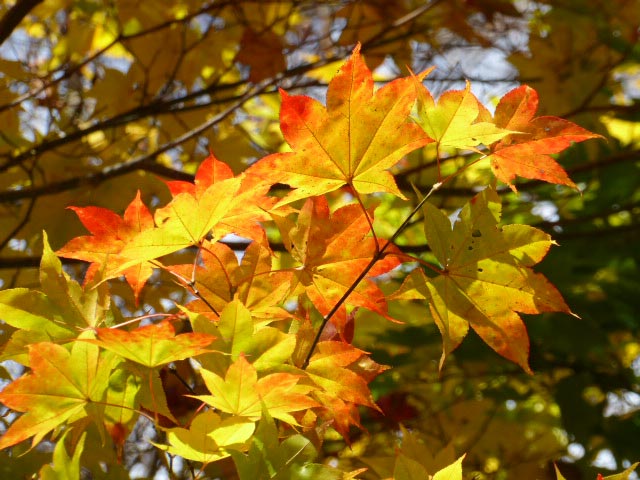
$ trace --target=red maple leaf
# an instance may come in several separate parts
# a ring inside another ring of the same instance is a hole
[[[56,252],[59,256],[91,262],[85,277],[85,283],[89,282],[95,277],[96,273],[102,270],[103,279],[110,278],[122,274],[133,290],[137,302],[141,290],[153,271],[151,264],[144,260],[133,264],[120,273],[117,268],[123,264],[132,262],[132,257],[120,255],[127,243],[141,232],[153,228],[154,224],[153,218],[148,209],[141,200],[140,191],[126,209],[122,218],[108,209],[97,207],[68,207],[78,215],[80,220],[92,235],[77,237],[69,241],[66,245]]]

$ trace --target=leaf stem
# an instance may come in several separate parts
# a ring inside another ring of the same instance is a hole
[[[161,317],[174,317],[176,314],[166,313],[151,313],[140,316],[135,317],[131,319],[115,325],[108,327],[111,329],[117,329],[121,327],[129,325],[143,320],[148,318]]]
[[[188,390],[190,394],[194,395],[196,393],[194,390],[188,383],[180,374],[177,370],[177,369],[174,363],[172,361],[167,367],[169,372],[174,375],[181,384]]]
[[[437,274],[442,275],[444,272],[436,266],[432,264],[417,257],[413,257],[412,255],[401,253],[396,256],[401,257],[407,258],[407,261],[412,262],[416,262],[426,268],[427,268]]]
[[[193,280],[187,278],[167,268],[165,268],[167,272],[175,277],[179,280],[181,285],[190,290],[192,294],[199,298],[215,315],[220,316],[219,313],[213,306],[210,302],[209,303],[200,292],[196,285],[195,279]],[[197,261],[197,256],[193,266],[195,267]],[[201,249],[198,249],[198,256]],[[193,273],[195,274],[195,269]]]
[[[364,205],[360,196],[356,190],[352,187],[354,191],[356,199],[362,210],[364,214],[368,224],[374,240],[376,252],[378,252],[380,248],[379,241],[377,237],[374,229],[372,220],[369,215],[369,213]]]

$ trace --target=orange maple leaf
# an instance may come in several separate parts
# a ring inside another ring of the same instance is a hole
[[[325,408],[320,416],[333,421],[333,427],[347,439],[350,425],[360,426],[357,405],[362,405],[378,410],[367,384],[378,375],[389,368],[378,364],[369,358],[367,353],[347,343],[332,341],[326,341],[317,343],[315,351],[305,371],[309,376],[322,390],[313,394]]]
[[[166,320],[156,324],[144,326],[131,331],[109,328],[96,328],[97,339],[88,339],[83,341],[95,344],[124,358],[147,367],[152,368],[172,362],[189,358],[212,351],[206,348],[214,341],[216,337],[203,333],[185,333],[176,335],[175,330],[170,321]]]
[[[575,183],[569,178],[566,172],[550,155],[558,153],[566,149],[574,142],[580,142],[593,138],[604,138],[567,120],[551,116],[534,117],[538,104],[538,93],[529,86],[523,85],[509,92],[502,97],[495,111],[494,120],[497,127],[520,132],[506,137],[492,146],[492,152],[489,156],[491,167],[497,178],[510,186],[512,190],[517,191],[513,183],[516,176],[575,187]]]
[[[143,260],[137,262],[130,257],[120,255],[126,244],[143,231],[154,228],[153,217],[142,201],[139,190],[136,196],[126,209],[122,218],[108,209],[97,207],[68,207],[77,214],[79,219],[92,235],[77,237],[69,241],[66,245],[56,252],[59,256],[91,262],[85,277],[85,283],[90,282],[99,271],[103,270],[103,279],[110,278],[122,274],[133,290],[137,302],[141,291],[144,285],[153,272],[151,264]],[[119,273],[119,267],[126,263],[131,265]]]
[[[200,297],[186,305],[190,311],[203,314],[213,320],[217,319],[218,315],[212,311],[211,306],[219,313],[234,298],[239,299],[252,313],[253,317],[269,320],[290,318],[290,314],[278,305],[289,291],[290,273],[285,271],[272,271],[272,252],[263,231],[261,241],[251,242],[244,252],[240,264],[236,255],[230,247],[222,243],[203,242],[200,256],[203,263],[195,268],[195,285]],[[193,264],[167,266],[167,269],[190,281],[194,271]]]
[[[326,197],[314,197],[307,200],[298,217],[296,225],[281,218],[278,222],[287,248],[295,259],[303,265],[293,272],[292,290],[298,288],[305,291],[308,297],[322,315],[327,315],[367,266],[384,243],[369,236],[370,227],[366,214],[359,205],[353,204],[342,207],[331,214]],[[345,302],[350,305],[362,307],[379,314],[390,320],[384,295],[372,280],[366,278],[352,291]],[[401,263],[392,253],[397,250],[392,246],[386,250],[390,253],[376,263],[368,273],[368,277],[374,277],[388,272]],[[344,303],[332,320],[340,333],[342,333],[347,319]]]
[[[404,198],[388,169],[395,165],[402,157],[431,141],[420,127],[409,121],[409,115],[417,94],[410,78],[401,78],[387,84],[374,93],[374,84],[372,75],[359,54],[360,48],[358,44],[352,55],[328,85],[326,108],[316,100],[303,95],[291,96],[281,89],[282,103],[280,115],[281,131],[294,152],[272,154],[263,158],[248,170],[248,174],[255,174],[272,183],[285,183],[297,189],[282,200],[281,204],[333,191],[345,185],[350,186],[357,193],[387,192]]]

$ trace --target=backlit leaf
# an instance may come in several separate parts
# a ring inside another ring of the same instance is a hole
[[[77,421],[89,415],[97,415],[95,402],[103,401],[114,359],[101,354],[96,346],[83,342],[75,342],[70,351],[59,345],[44,342],[29,346],[30,363],[31,371],[8,385],[0,394],[0,403],[15,411],[24,412],[0,438],[0,449],[14,445],[33,436],[32,446],[38,444],[48,432],[69,421]]]
[[[301,95],[291,96],[281,90],[282,102],[280,117],[281,131],[294,152],[273,154],[260,160],[248,172],[268,179],[270,183],[285,183],[297,189],[282,201],[287,202],[331,192],[347,184],[359,194],[387,192],[404,198],[388,170],[408,153],[430,141],[418,126],[407,120],[415,99],[415,90],[410,78],[401,78],[387,84],[375,92],[372,74],[361,58],[359,44],[352,55],[329,84],[326,107],[310,97]]]
[[[110,304],[110,296],[106,285],[86,285],[84,289],[64,271],[60,260],[50,248],[46,232],[43,236],[43,253],[39,271],[42,292],[56,305],[60,313],[64,318],[64,323],[82,328],[99,326],[105,320],[105,316]]]
[[[114,353],[121,357],[150,368],[196,356],[211,351],[206,348],[216,339],[212,335],[201,333],[193,333],[175,334],[175,330],[170,321],[166,320],[157,324],[149,325],[130,331],[126,331],[118,329],[104,328],[96,329],[96,340],[86,340]]]
[[[489,145],[503,138],[512,132],[504,128],[500,128],[490,122],[479,120],[482,106],[470,90],[470,85],[468,81],[465,90],[451,90],[443,93],[436,104],[428,89],[416,79],[416,87],[418,94],[418,122],[428,136],[434,140],[439,145],[464,149],[473,149],[480,144]]]
[[[152,215],[141,200],[140,191],[126,209],[122,218],[108,209],[97,207],[70,207],[78,216],[80,220],[92,235],[77,237],[71,240],[56,253],[62,257],[71,258],[92,262],[85,276],[85,282],[90,282],[99,270],[103,270],[115,275],[121,264],[132,261],[132,257],[121,256],[121,252],[130,240],[145,230],[153,229],[154,223]],[[147,261],[139,261],[122,271],[127,281],[132,288],[137,299],[142,288],[153,272],[152,266]]]
[[[297,224],[283,234],[284,239],[289,239],[292,256],[301,263],[302,267],[295,270],[292,288],[298,287],[303,289],[321,314],[326,315],[346,292],[369,264],[376,252],[376,239],[369,236],[370,228],[367,217],[358,204],[347,205],[331,213],[327,201],[324,197],[315,197],[306,201],[298,217]],[[385,297],[374,282],[367,278],[361,282],[350,294],[346,301],[348,305],[364,307],[389,319]],[[394,255],[388,255],[374,265],[369,272],[368,277],[373,277],[388,272],[401,263]],[[346,308],[343,304],[333,320],[339,332],[342,334],[346,320]],[[389,253],[395,252],[393,248],[389,248]],[[282,223],[281,230],[286,227]]]
[[[441,365],[448,354],[458,346],[466,335],[470,325],[486,343],[502,356],[517,363],[526,371],[531,373],[528,363],[529,342],[525,326],[517,312],[532,314],[553,311],[571,312],[557,290],[542,274],[534,273],[531,268],[545,256],[553,242],[546,233],[527,225],[510,225],[498,227],[501,209],[500,199],[492,189],[485,189],[463,208],[452,230],[444,228],[450,221],[440,210],[429,204],[425,204],[425,234],[442,269],[436,278],[428,278],[419,270],[415,271],[407,285],[415,285],[418,293],[429,300],[429,307],[443,338],[443,353]]]
[[[148,260],[158,258],[190,246],[199,244],[223,218],[234,202],[234,198],[240,185],[240,179],[233,178],[221,182],[214,187],[194,196],[189,193],[180,193],[166,206],[156,211],[155,218],[158,228],[142,232],[133,239],[125,248],[122,253],[126,257]],[[228,232],[224,229],[214,234],[217,240]],[[124,268],[129,266],[133,261],[124,264]]]
[[[306,395],[315,388],[306,385],[298,384],[301,376],[287,373],[275,373],[267,375],[259,379],[255,368],[241,355],[229,368],[224,378],[206,370],[201,370],[202,377],[212,395],[204,395],[194,397],[221,411],[254,419],[260,418],[264,406],[272,416],[294,425],[298,423],[290,413],[318,406],[318,403]]]
[[[326,409],[319,415],[333,422],[333,426],[345,439],[349,440],[349,428],[353,425],[360,426],[360,416],[358,410],[358,405],[378,409],[369,390],[368,383],[388,368],[372,361],[365,352],[347,343],[336,341],[324,341],[318,343],[306,371],[310,378],[323,390],[314,392],[314,396],[322,403]]]
[[[496,109],[494,118],[497,126],[523,133],[509,136],[492,147],[492,152],[489,156],[492,169],[497,178],[508,185],[515,191],[514,181],[517,176],[532,179],[538,179],[546,182],[566,185],[575,188],[575,184],[560,165],[550,155],[562,152],[574,142],[581,142],[588,139],[602,137],[586,130],[571,122],[557,117],[548,116],[534,117],[538,104],[538,96],[536,91],[530,87],[523,85],[509,92],[502,97]]]
[[[263,232],[261,240],[250,243],[244,252],[239,266],[234,250],[221,243],[203,242],[201,253],[202,264],[195,267],[195,285],[203,299],[197,299],[187,305],[189,310],[206,315],[214,321],[219,315],[211,310],[211,305],[219,314],[234,297],[243,303],[251,312],[252,316],[265,322],[291,317],[279,304],[289,292],[291,275],[284,271],[272,271],[273,256]],[[168,266],[168,269],[190,280],[193,272],[193,264]]]
[[[70,341],[76,338],[78,333],[77,329],[95,326],[105,321],[106,314],[110,301],[106,285],[82,287],[70,277],[62,268],[61,262],[50,247],[45,233],[44,238],[43,254],[39,271],[41,284],[40,291],[23,288],[11,289],[0,291],[0,306],[2,310],[0,317],[6,323],[18,329],[12,333],[9,341],[3,345],[1,358],[14,360],[24,364],[28,364],[27,346],[32,344],[54,340],[58,342]]]
[[[65,445],[65,439],[68,433],[67,430],[57,442],[53,454],[53,465],[44,465],[40,471],[40,480],[71,480],[80,479],[80,458],[84,449],[86,434],[84,432],[76,445],[72,457],[69,457]]]
[[[229,456],[228,448],[240,449],[250,439],[255,429],[255,423],[245,418],[239,417],[229,417],[224,419],[210,409],[197,415],[192,421],[189,428],[171,428],[166,431],[168,445],[154,444],[159,448],[173,455],[178,455],[184,458],[208,464]]]
[[[312,442],[301,434],[293,434],[280,443],[277,426],[267,410],[265,411],[256,431],[247,454],[231,450],[231,454],[236,465],[240,480],[268,479],[277,480],[302,480],[306,479],[323,480],[338,480],[344,478],[341,471],[322,464],[313,463],[318,454]]]
[[[433,475],[433,480],[462,480],[462,460],[464,459],[464,455],[454,463],[440,470]]]
[[[227,234],[233,233],[257,241],[261,241],[263,237],[263,231],[258,222],[269,220],[267,212],[277,200],[266,196],[270,186],[259,181],[256,177],[244,175],[235,177],[230,167],[218,159],[211,153],[199,166],[193,183],[181,181],[174,181],[166,182],[174,199],[169,205],[160,209],[156,213],[156,219],[161,223],[175,215],[169,208],[177,208],[170,206],[180,198],[194,198],[200,202],[211,202],[210,197],[220,196],[222,201],[227,202],[228,211],[223,211],[223,216],[217,222],[214,238],[219,238]],[[200,207],[204,212],[211,207],[211,203],[203,203]],[[232,188],[233,182],[240,182],[238,188],[233,192],[226,188]],[[186,193],[190,197],[183,197]]]

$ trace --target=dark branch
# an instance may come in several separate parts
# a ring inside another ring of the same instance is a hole
[[[0,193],[0,203],[14,202],[23,199],[55,194],[81,187],[94,186],[106,180],[136,171],[144,171],[175,180],[193,181],[193,175],[161,165],[154,161],[157,155],[176,146],[186,138],[190,139],[200,133],[202,127],[198,127],[196,130],[189,132],[176,140],[147,155],[81,176],[26,189],[14,190],[7,190]],[[620,152],[597,162],[585,163],[567,169],[569,175],[640,158],[640,151],[636,150]],[[471,188],[443,186],[438,192],[462,196],[474,196],[478,191]],[[401,190],[408,192],[413,192],[410,182],[405,178],[405,172],[401,172],[396,178],[397,183]],[[517,185],[520,191],[530,190],[547,182],[532,180]],[[422,185],[415,185],[420,189],[424,190],[429,189]],[[509,191],[507,186],[498,190],[502,192]]]
[[[566,232],[558,232],[552,233],[554,239],[559,240],[568,240],[576,238],[589,238],[595,236],[606,236],[640,232],[640,224],[632,224],[615,227],[599,228],[584,231]],[[21,268],[37,268],[40,263],[41,257],[37,256],[29,256],[19,257],[0,257],[0,270],[16,269]],[[430,251],[430,247],[426,244],[419,244],[415,245],[397,245],[402,252],[409,254],[422,254]],[[244,251],[248,245],[248,242],[236,241],[221,241],[235,251]],[[287,250],[282,243],[270,242],[270,248],[274,251],[283,252]],[[80,264],[87,263],[80,260],[61,258],[63,264]]]
[[[29,13],[34,8],[44,0],[18,0],[14,6],[10,9],[0,21],[0,46],[9,37],[21,22]]]

